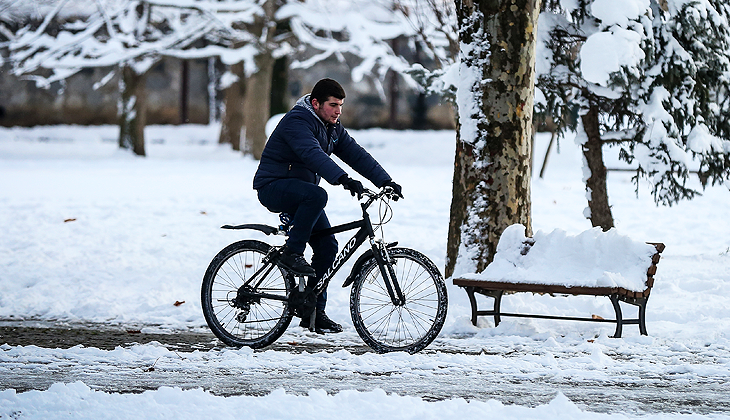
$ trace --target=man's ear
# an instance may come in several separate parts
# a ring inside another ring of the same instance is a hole
[[[319,109],[321,104],[319,102],[316,98],[311,98],[311,102],[314,109],[317,110]]]

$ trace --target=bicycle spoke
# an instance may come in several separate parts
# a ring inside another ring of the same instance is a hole
[[[379,268],[373,259],[361,275],[362,280],[354,284],[351,299],[355,305],[351,310],[355,327],[360,335],[370,346],[379,351],[403,350],[413,352],[420,350],[431,342],[442,326],[445,318],[445,308],[446,302],[445,287],[438,271],[432,268],[434,264],[415,251],[399,248],[390,251],[398,283],[406,301],[401,305],[394,305],[388,292]]]
[[[270,246],[258,241],[241,241],[226,248],[212,261],[204,279],[202,298],[204,314],[211,329],[221,340],[230,345],[260,347],[270,344],[284,332],[291,319],[285,299],[294,284],[278,268],[268,269],[262,263],[264,256],[270,251]],[[254,273],[258,273],[256,281],[261,284],[256,289],[251,280]],[[282,300],[263,297],[257,294],[264,294],[281,296]],[[239,293],[240,287],[248,287],[249,293]]]

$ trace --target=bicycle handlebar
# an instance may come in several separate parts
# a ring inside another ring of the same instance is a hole
[[[363,204],[365,208],[369,207],[373,202],[385,196],[390,199],[396,201],[399,197],[393,188],[388,186],[385,186],[378,191],[374,191],[364,188],[363,193],[363,197],[367,197],[367,199],[364,204]]]

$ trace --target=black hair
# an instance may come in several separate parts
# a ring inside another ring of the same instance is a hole
[[[326,102],[331,96],[341,100],[345,98],[346,95],[344,90],[338,82],[332,79],[325,78],[318,81],[313,88],[311,94],[311,99],[316,99],[320,103]]]

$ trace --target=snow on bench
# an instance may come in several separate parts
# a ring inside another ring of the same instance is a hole
[[[494,316],[496,327],[504,316],[616,323],[616,330],[613,337],[621,337],[623,324],[638,324],[641,335],[646,335],[645,314],[647,301],[654,281],[659,255],[665,248],[663,244],[638,242],[619,234],[614,228],[605,233],[599,228],[588,230],[576,236],[572,236],[559,229],[549,233],[537,232],[532,239],[524,236],[525,226],[514,225],[507,228],[501,236],[493,262],[483,272],[476,274],[462,274],[454,278],[453,283],[465,289],[470,301],[472,312],[472,323],[476,325],[478,315]],[[588,318],[501,312],[501,300],[504,292],[527,292],[566,295],[582,295],[607,296],[611,301],[616,315],[615,319],[606,319],[596,316]],[[620,302],[638,306],[638,319],[623,319]],[[478,310],[475,293],[494,298],[493,310]]]

